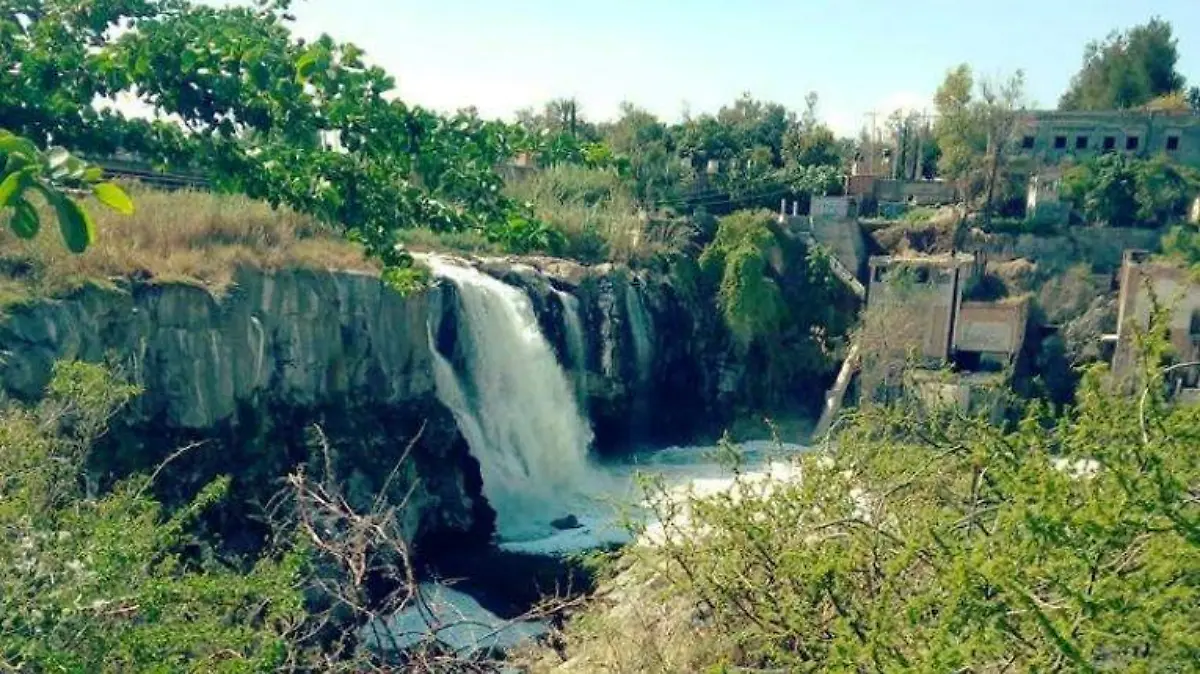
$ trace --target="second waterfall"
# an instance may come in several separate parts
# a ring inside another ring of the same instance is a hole
[[[429,326],[438,398],[452,411],[480,467],[484,494],[497,514],[497,532],[502,539],[517,540],[540,537],[550,532],[550,521],[570,513],[571,506],[587,492],[593,478],[587,455],[592,436],[589,424],[576,405],[571,384],[539,328],[529,300],[523,292],[473,268],[434,256],[424,258],[436,276],[456,286],[458,301],[454,357],[438,351],[435,326]]]

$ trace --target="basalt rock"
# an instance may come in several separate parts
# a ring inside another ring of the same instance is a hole
[[[111,287],[87,286],[67,296],[12,308],[0,322],[0,388],[9,396],[29,400],[39,395],[50,378],[53,363],[63,358],[110,362],[144,389],[92,457],[92,467],[102,481],[153,468],[178,447],[196,442],[161,475],[156,485],[167,504],[180,502],[218,474],[233,476],[233,504],[223,509],[216,524],[226,536],[254,536],[255,508],[267,503],[281,487],[280,478],[304,464],[308,473],[319,477],[330,466],[352,506],[369,509],[386,483],[391,504],[407,499],[401,518],[409,541],[451,532],[480,537],[488,535],[493,515],[481,497],[479,471],[451,415],[435,398],[427,327],[429,316],[440,316],[445,292],[441,287],[404,297],[385,287],[375,275],[342,272],[242,270],[223,296],[190,284],[127,281]]]

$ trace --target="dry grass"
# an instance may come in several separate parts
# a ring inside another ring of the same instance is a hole
[[[84,203],[97,223],[98,240],[82,255],[73,255],[64,248],[55,220],[44,204],[40,208],[42,231],[33,241],[21,241],[11,232],[4,217],[0,215],[0,307],[29,298],[60,295],[89,282],[103,282],[120,277],[141,276],[160,281],[189,281],[221,293],[231,282],[237,269],[244,266],[272,269],[297,268],[372,270],[377,267],[364,256],[360,248],[343,240],[333,229],[286,209],[272,210],[267,204],[242,197],[195,192],[164,192],[133,185],[127,187],[137,209],[132,216],[117,215],[91,200]]]
[[[508,184],[506,190],[509,196],[519,201],[532,203],[536,217],[558,230],[566,240],[564,249],[556,252],[561,256],[587,263],[610,261],[636,264],[646,262],[658,254],[682,249],[690,241],[691,227],[683,220],[653,220],[640,212],[631,193],[620,177],[610,171],[563,165],[536,172],[525,178]]]

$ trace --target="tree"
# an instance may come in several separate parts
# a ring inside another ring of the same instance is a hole
[[[896,110],[888,117],[887,126],[895,137],[897,152],[893,165],[893,173],[895,177],[908,180],[931,177],[936,169],[938,147],[932,136],[931,129],[924,115],[915,111]]]
[[[41,148],[53,143],[104,154],[123,149],[154,160],[194,166],[209,173],[217,187],[293,208],[339,227],[385,265],[384,278],[405,288],[414,280],[409,257],[399,244],[398,230],[419,225],[441,230],[488,229],[527,215],[523,208],[504,197],[495,166],[532,141],[518,129],[465,112],[448,118],[392,98],[394,80],[379,68],[366,65],[362,49],[323,36],[310,43],[294,38],[289,29],[288,0],[275,0],[219,9],[179,0],[128,0],[81,4],[73,0],[9,1],[0,12],[0,117]],[[129,121],[113,110],[97,110],[92,102],[121,95],[135,99],[173,122]],[[321,138],[337,137],[336,147],[323,144]]]
[[[1133,27],[1124,33],[1112,33],[1105,40],[1092,42],[1086,45],[1082,68],[1073,78],[1069,88],[1059,101],[1059,108],[1065,110],[1102,110],[1134,108],[1161,96],[1183,90],[1185,78],[1175,70],[1178,59],[1177,44],[1170,23],[1154,17],[1146,24]]]
[[[934,96],[938,117],[933,130],[941,156],[938,166],[942,174],[958,183],[966,199],[981,198],[985,221],[990,219],[1000,177],[1006,172],[1013,139],[1024,105],[1024,77],[1020,70],[1006,80],[976,82],[969,66],[962,64],[949,72]]]
[[[1200,189],[1200,177],[1193,169],[1177,165],[1161,156],[1146,160],[1130,158],[1118,153],[1107,153],[1070,169],[1062,178],[1062,195],[1089,220],[1115,226],[1162,227],[1185,214],[1191,199]]]
[[[601,125],[599,129],[603,141],[615,152],[626,157],[629,162],[629,177],[634,195],[643,205],[652,206],[657,202],[669,201],[678,198],[683,171],[674,151],[674,142],[667,125],[651,113],[625,101],[621,106],[621,116],[614,122]]]
[[[1022,71],[1018,71],[1006,81],[996,83],[985,80],[980,86],[980,100],[977,114],[984,129],[986,140],[985,189],[983,205],[984,225],[990,223],[998,179],[1005,170],[1019,119],[1020,112],[1024,107],[1024,79]]]
[[[811,92],[805,97],[806,108],[800,119],[791,121],[783,138],[783,165],[788,166],[842,166],[843,160],[835,136],[831,129],[819,121],[816,112],[818,98],[816,92]]]

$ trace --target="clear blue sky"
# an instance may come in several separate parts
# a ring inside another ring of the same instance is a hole
[[[898,106],[925,107],[948,67],[966,61],[981,75],[1001,75],[1023,68],[1031,101],[1052,108],[1080,64],[1085,43],[1159,15],[1173,24],[1179,43],[1180,69],[1193,83],[1200,84],[1200,0],[691,0],[610,0],[599,2],[564,0],[302,0],[296,3],[297,32],[308,37],[325,32],[365,48],[372,59],[397,77],[401,98],[444,111],[475,104],[485,116],[511,116],[514,110],[557,97],[575,96],[590,119],[615,116],[620,102],[627,99],[669,119],[678,118],[685,105],[694,113],[714,111],[745,91],[801,110],[806,91],[819,92],[821,114],[839,133],[855,133],[871,109],[885,114]]]

